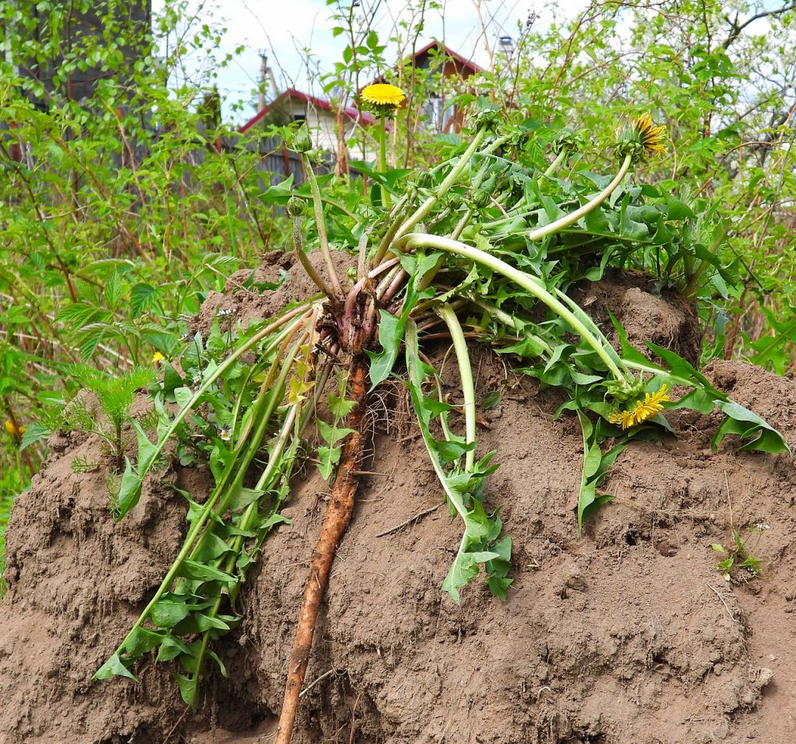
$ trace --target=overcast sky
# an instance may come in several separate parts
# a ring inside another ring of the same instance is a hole
[[[216,83],[225,101],[225,116],[244,122],[255,110],[251,91],[255,88],[260,68],[260,50],[268,55],[268,63],[274,70],[279,88],[292,87],[323,96],[317,77],[308,73],[305,49],[309,49],[322,70],[328,71],[341,56],[345,43],[344,36],[333,38],[331,15],[334,10],[323,0],[189,0],[189,10],[200,23],[211,21],[226,28],[218,54],[232,53],[239,45],[245,48],[226,68],[219,71]],[[445,39],[450,48],[484,66],[489,62],[475,0],[438,0],[441,9],[426,11],[424,28],[419,40],[419,46],[435,38]],[[518,23],[523,25],[531,12],[536,13],[535,30],[546,29],[554,19],[571,18],[586,6],[586,0],[571,0],[543,5],[543,0],[481,0],[480,5],[483,19],[488,28],[488,42],[493,48],[500,35],[518,36]],[[360,0],[359,16],[377,6],[374,25],[384,43],[396,33],[397,23],[408,18],[406,0]],[[183,63],[193,78],[199,77],[209,64],[198,55],[191,55]],[[248,103],[244,111],[233,112],[233,103],[240,100]],[[397,54],[397,47],[390,43],[386,52],[389,61]],[[163,0],[153,0],[153,10],[156,14],[162,9]]]

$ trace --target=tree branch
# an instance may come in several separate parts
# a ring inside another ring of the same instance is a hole
[[[791,2],[778,9],[771,10],[758,13],[752,16],[739,25],[737,18],[732,22],[732,28],[727,38],[722,46],[726,50],[740,35],[743,30],[757,20],[771,16],[777,16],[789,11],[796,9],[796,3]]]

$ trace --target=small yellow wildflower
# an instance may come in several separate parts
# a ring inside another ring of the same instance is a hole
[[[152,363],[155,367],[162,361],[166,359],[165,355],[158,351],[156,351],[152,358]]]
[[[4,424],[6,430],[8,434],[12,436],[16,441],[21,441],[22,436],[25,431],[25,427],[16,425],[11,419],[7,419]]]
[[[636,426],[644,422],[653,417],[663,410],[662,403],[670,400],[667,393],[667,387],[664,383],[657,392],[651,394],[647,393],[643,401],[637,401],[633,410],[622,411],[612,414],[609,418],[610,423],[621,425],[623,430]]]
[[[662,125],[658,126],[654,125],[649,111],[636,119],[633,126],[634,130],[639,134],[642,144],[646,152],[650,155],[662,154],[666,152],[663,143],[663,139],[666,131],[666,127]]]
[[[363,89],[361,95],[363,101],[379,109],[396,109],[402,104],[406,97],[403,91],[399,88],[389,84],[378,83],[367,86]]]

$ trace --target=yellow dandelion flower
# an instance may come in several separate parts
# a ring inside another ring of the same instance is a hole
[[[166,359],[165,355],[158,351],[156,351],[152,358],[152,363],[155,367],[162,361]]]
[[[402,104],[406,97],[403,91],[398,87],[388,84],[377,83],[367,86],[362,91],[361,96],[363,101],[370,105],[379,109],[396,109]]]
[[[652,155],[661,154],[665,153],[665,148],[663,144],[663,139],[666,132],[666,127],[662,125],[658,126],[654,125],[649,112],[647,112],[637,118],[634,123],[633,127],[640,137],[641,142],[647,154]]]
[[[647,393],[643,401],[637,401],[633,409],[614,413],[609,418],[610,423],[621,425],[623,430],[636,426],[644,422],[653,417],[663,410],[662,403],[670,401],[667,393],[668,387],[664,384],[657,392],[651,394]]]
[[[12,436],[15,440],[20,441],[25,431],[25,427],[16,425],[11,419],[7,419],[4,423],[5,428],[8,434]]]
[[[634,415],[633,411],[620,411],[610,415],[609,420],[610,423],[620,425],[623,430],[626,430],[634,425]]]

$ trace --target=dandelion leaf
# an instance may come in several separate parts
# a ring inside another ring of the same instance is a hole
[[[91,679],[99,680],[108,679],[114,676],[122,676],[137,682],[139,681],[136,676],[132,674],[119,656],[117,652],[112,655],[97,671]]]

